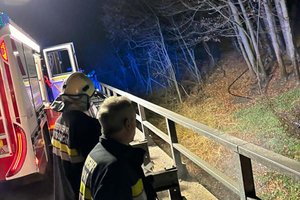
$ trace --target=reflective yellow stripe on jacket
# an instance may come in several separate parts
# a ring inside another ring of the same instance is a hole
[[[57,140],[53,138],[51,142],[53,146],[53,153],[61,158],[62,160],[69,161],[72,163],[77,163],[82,162],[84,161],[84,157],[81,156],[76,149],[69,148],[66,144],[64,144]]]
[[[132,196],[135,197],[139,196],[143,191],[144,189],[142,179],[139,179],[135,185],[133,186],[132,187]]]
[[[132,185],[132,194],[133,200],[147,200],[147,198],[146,193],[145,193],[142,179],[139,179],[133,187]]]
[[[81,180],[80,189],[80,200],[90,200],[94,199],[92,198],[90,189],[86,187],[85,182],[84,184]]]
[[[53,138],[52,139],[52,145],[57,148],[66,153],[70,156],[78,156],[78,151],[76,149],[72,149],[70,148],[65,144],[63,144],[59,141]]]
[[[92,200],[93,198],[91,194],[90,183],[90,176],[94,170],[97,165],[96,161],[94,160],[89,156],[88,156],[85,162],[83,169],[81,178],[80,191],[79,199],[82,200]]]

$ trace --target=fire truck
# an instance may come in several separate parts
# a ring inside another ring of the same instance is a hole
[[[44,60],[46,67],[43,71],[41,52],[40,46],[27,34],[19,27],[4,13],[0,13],[0,182],[11,180],[26,176],[31,174],[44,173],[49,159],[49,150],[48,146],[50,143],[49,129],[51,129],[57,116],[48,109],[45,109],[45,105],[49,104],[49,91],[54,99],[60,92],[61,84],[65,78],[78,69],[74,48],[72,43],[68,43],[48,48],[43,50]],[[49,79],[50,84],[47,86],[44,78]]]

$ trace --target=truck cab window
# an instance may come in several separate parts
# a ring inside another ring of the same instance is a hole
[[[65,73],[72,72],[72,66],[70,60],[69,55],[67,50],[58,50],[60,51],[56,51],[48,52],[47,55],[51,72],[53,77],[58,76]]]

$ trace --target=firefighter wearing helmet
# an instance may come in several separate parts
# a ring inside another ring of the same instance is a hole
[[[95,88],[92,81],[84,74],[80,72],[77,72],[70,75],[63,84],[62,88],[62,92],[55,102],[53,107],[62,113],[55,123],[52,139],[53,151],[53,163],[54,185],[54,200],[73,200],[78,198],[79,192],[81,174],[85,159],[89,153],[98,142],[101,130],[98,120],[89,116],[85,112],[90,108],[90,98],[95,94]]]

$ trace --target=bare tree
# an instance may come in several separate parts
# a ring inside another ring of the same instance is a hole
[[[135,55],[134,61],[142,60],[146,57],[156,60],[146,63],[145,61],[144,63],[140,62],[141,66],[137,67],[137,62],[130,67],[136,66],[133,71],[140,80],[149,80],[148,76],[154,76],[153,78],[159,76],[166,81],[169,86],[174,87],[177,93],[179,102],[182,102],[182,99],[178,84],[174,67],[169,56],[165,42],[164,36],[162,32],[159,18],[147,3],[135,0],[128,0],[124,1],[118,0],[107,1],[105,9],[103,9],[108,19],[104,18],[104,23],[108,28],[113,38],[119,38],[124,42],[128,44],[128,46]],[[138,73],[141,69],[147,68],[144,72]],[[150,64],[156,65],[154,67],[145,67]],[[142,73],[145,78],[140,78]],[[131,61],[133,61],[133,57],[130,57]],[[145,81],[149,84],[151,82]],[[149,52],[145,52],[146,49]],[[150,68],[153,71],[149,71]]]
[[[282,77],[287,79],[287,73],[283,59],[283,48],[292,62],[299,81],[299,71],[295,46],[285,0],[251,0],[247,1],[239,0],[154,0],[150,1],[126,0],[105,0],[103,21],[115,45],[131,52],[120,58],[124,61],[127,60],[137,80],[151,92],[153,84],[163,87],[174,87],[179,100],[182,101],[180,85],[180,81],[177,74],[179,70],[183,71],[197,84],[202,84],[202,75],[204,67],[197,62],[197,49],[201,46],[206,52],[211,63],[216,63],[209,47],[208,42],[222,42],[223,39],[232,38],[232,41],[236,41],[251,74],[257,77],[259,85],[268,76],[266,66],[271,59],[276,58]]]
[[[282,77],[286,79],[287,78],[287,74],[285,66],[282,58],[282,54],[278,44],[279,43],[278,38],[276,32],[275,23],[274,18],[271,11],[268,0],[263,0],[266,17],[268,24],[269,29],[269,33],[271,37],[272,41],[272,43],[275,53]]]

